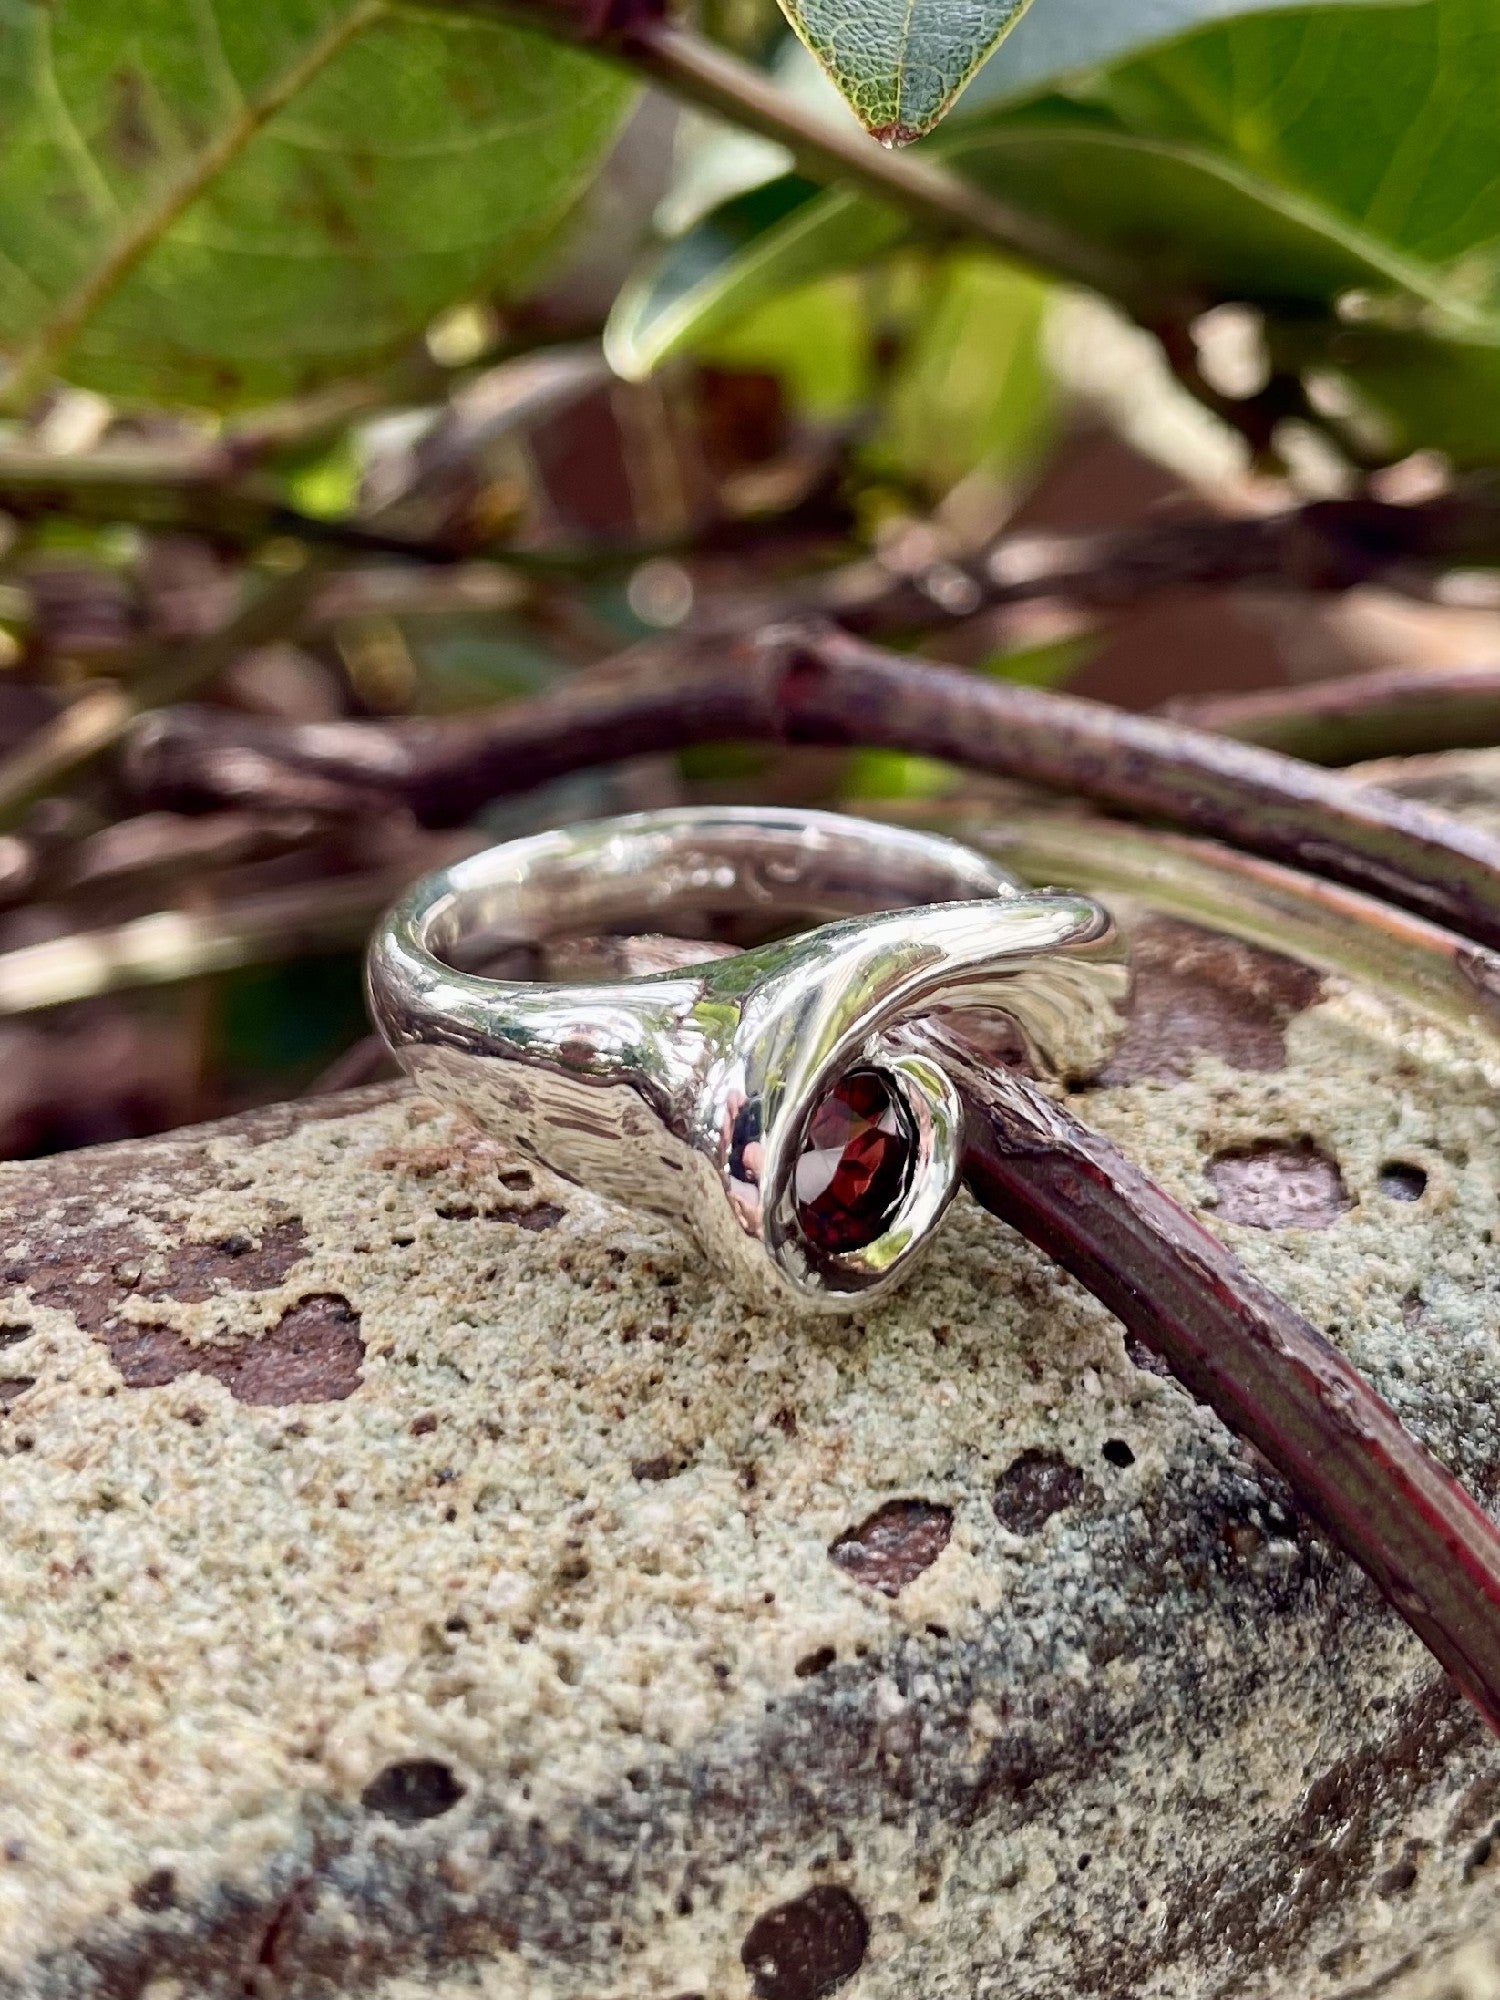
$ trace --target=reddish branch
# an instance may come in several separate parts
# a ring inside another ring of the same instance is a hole
[[[1060,598],[1081,609],[1111,612],[1171,591],[1245,585],[1334,594],[1373,582],[1430,593],[1434,576],[1453,569],[1500,566],[1500,496],[1479,480],[1426,502],[1402,506],[1362,497],[1316,502],[1261,517],[1205,515],[1166,519],[1106,532],[1007,535],[984,551],[913,562],[861,561],[799,591],[735,603],[714,624],[748,628],[776,610],[826,614],[861,633],[924,628],[1037,598]],[[415,532],[401,511],[441,474],[455,479],[489,439],[486,418],[455,407],[432,443],[414,485],[370,517],[315,518],[287,504],[241,453],[214,445],[160,454],[105,449],[71,459],[18,448],[0,451],[0,511],[21,520],[88,519],[183,531],[244,548],[281,536],[355,556],[388,556],[437,567],[480,555],[536,573],[587,573],[644,559],[654,548],[606,543],[559,550],[512,545],[486,525],[466,524],[461,505],[444,532]],[[731,551],[810,520],[825,529],[848,526],[831,466],[781,515],[712,521],[678,550],[689,555]],[[520,429],[529,412],[523,404],[488,419],[489,428]]]
[[[1082,609],[1110,612],[1170,591],[1250,586],[1334,594],[1377,581],[1398,588],[1430,588],[1433,576],[1449,569],[1500,563],[1500,507],[1489,488],[1475,485],[1418,505],[1399,506],[1364,497],[1320,502],[1262,517],[1214,517],[1169,519],[1118,530],[1072,535],[1019,534],[1007,537],[979,556],[934,562],[898,580],[877,580],[874,566],[864,566],[871,582],[863,593],[835,584],[825,589],[818,607],[860,632],[927,627],[947,619],[1037,598],[1057,598]]]
[[[1344,1357],[1300,1315],[1260,1284],[1226,1249],[1117,1150],[1013,1073],[988,1068],[945,1039],[943,1058],[966,1098],[967,1181],[979,1200],[1060,1263],[1165,1360],[1183,1385],[1262,1452],[1336,1541],[1362,1566],[1495,1729],[1500,1732],[1500,1533],[1459,1485],[1422,1447]]]
[[[825,627],[775,628],[755,640],[689,641],[654,649],[609,672],[591,672],[562,694],[455,719],[289,726],[205,711],[162,711],[140,726],[128,759],[133,783],[152,802],[191,809],[244,801],[247,782],[260,805],[305,805],[307,787],[348,786],[364,800],[400,800],[429,825],[456,825],[494,797],[527,790],[580,768],[712,741],[740,740],[888,747],[1039,785],[1218,838],[1409,907],[1487,945],[1500,946],[1500,842],[1450,816],[1370,788],[1360,788],[1300,761],[1173,723],[901,657]]]
[[[1342,677],[1297,688],[1179,699],[1167,711],[1177,720],[1319,763],[1336,766],[1368,759],[1449,750],[1483,748],[1500,744],[1500,667],[1466,666],[1438,670],[1398,668]]]

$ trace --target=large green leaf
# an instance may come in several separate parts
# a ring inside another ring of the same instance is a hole
[[[25,385],[56,372],[108,392],[222,404],[291,391],[374,360],[411,338],[438,308],[479,288],[524,286],[609,145],[627,100],[627,88],[600,65],[522,31],[484,21],[405,12],[383,0],[0,0],[0,349]]]
[[[1203,27],[1270,11],[1284,11],[1297,0],[1127,0],[1051,0],[1030,10],[975,79],[963,106],[965,113],[1032,94],[1082,70],[1125,59]],[[1324,0],[1324,4],[1372,5],[1374,0]],[[1413,4],[1413,0],[1386,0],[1386,4]]]
[[[742,171],[739,191],[705,214],[702,203],[688,203],[694,226],[671,230],[671,239],[645,261],[621,294],[608,335],[612,362],[626,377],[641,377],[675,352],[699,345],[785,287],[865,263],[911,233],[899,213],[819,186],[767,163],[778,156],[762,142],[741,162],[737,135],[726,133],[728,175]],[[933,147],[961,167],[966,152],[965,129],[976,124],[986,134],[1000,129],[1004,114],[1038,98],[1044,85],[1066,91],[1069,78],[1082,71],[1098,71],[1112,58],[1164,49],[1195,28],[1269,11],[1296,11],[1295,0],[1137,0],[1127,9],[1117,0],[1051,0],[1028,12],[997,54],[984,66],[955,122]],[[778,79],[804,99],[807,84],[781,60]],[[1361,6],[1419,4],[1419,0],[1328,0],[1328,4]],[[711,182],[715,172],[694,152],[691,172]]]
[[[869,131],[886,145],[904,145],[928,132],[944,115],[967,82],[1025,10],[1030,0],[781,0],[788,19]]]
[[[1245,299],[1266,311],[1273,347],[1300,364],[1337,370],[1385,416],[1391,452],[1427,443],[1469,462],[1500,456],[1500,152],[1496,116],[1500,15],[1492,0],[1428,0],[1420,6],[1323,9],[1247,20],[1198,33],[1146,57],[1095,73],[1071,88],[971,122],[954,134],[953,165],[989,188],[1130,257],[1168,295]]]
[[[1008,97],[1069,72],[1137,50],[1210,21],[1285,6],[1288,0],[1047,0],[1033,11],[1030,0],[781,0],[790,22],[868,129],[887,144],[905,144],[931,130],[982,66],[987,65],[976,95],[989,99]]]
[[[1500,146],[1496,116],[1500,15],[1493,0],[1424,0],[1414,6],[1346,5],[1264,14],[1202,29],[1132,60],[1094,69],[1052,91],[955,120],[934,144],[951,166],[1011,202],[1125,258],[1165,301],[1243,300],[1265,309],[1274,349],[1300,366],[1336,370],[1384,417],[1391,452],[1427,443],[1470,463],[1500,457]],[[777,282],[782,246],[794,246],[798,277],[847,265],[869,227],[869,205],[838,192],[798,201],[767,232],[711,273],[700,264],[693,290],[699,311],[720,313],[731,291],[740,307]],[[642,357],[691,343],[694,331],[680,301],[670,327],[650,310],[645,279],[634,288],[634,351]],[[661,265],[663,278],[691,253],[684,242]]]

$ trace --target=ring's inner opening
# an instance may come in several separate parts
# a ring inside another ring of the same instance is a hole
[[[610,821],[499,848],[459,864],[450,872],[451,889],[426,914],[422,941],[436,956],[462,969],[515,978],[627,975],[650,967],[638,962],[611,964],[609,952],[594,952],[571,970],[560,970],[548,945],[561,938],[611,939],[654,933],[672,941],[693,937],[731,948],[751,946],[813,923],[911,905],[978,898],[1004,891],[1004,878],[977,856],[901,829],[816,814],[741,820],[727,814],[653,818],[632,826]]]

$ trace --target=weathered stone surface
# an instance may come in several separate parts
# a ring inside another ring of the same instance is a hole
[[[0,1995],[6,2000],[460,2000],[730,2000],[838,1992],[854,2000],[1118,2000],[1481,1994],[1500,1854],[1500,1756],[1421,1650],[1245,1449],[1126,1349],[1117,1326],[1033,1250],[961,1203],[938,1253],[903,1296],[850,1322],[799,1322],[730,1297],[675,1239],[539,1174],[395,1088],[185,1135],[0,1171]],[[1500,1062],[1331,981],[1272,999],[1277,1048],[1205,1032],[1190,1061],[1115,1080],[1079,1102],[1353,1353],[1407,1418],[1487,1495],[1500,1490],[1496,1114]],[[1211,1207],[1213,1161],[1306,1146],[1335,1166],[1346,1204],[1319,1229],[1239,1226]],[[1137,1008],[1182,1007],[1166,969]],[[1434,1969],[1465,1947],[1468,1988]]]

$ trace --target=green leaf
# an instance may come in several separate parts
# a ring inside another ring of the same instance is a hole
[[[833,423],[849,419],[870,397],[875,377],[872,332],[861,280],[847,273],[776,295],[725,333],[702,344],[702,358],[723,368],[771,373],[778,377],[793,409],[814,422]]]
[[[973,74],[1023,14],[1030,0],[782,0],[783,9],[796,31],[872,135],[889,146],[904,145],[922,136],[938,123]]]
[[[58,372],[107,393],[223,405],[293,392],[380,360],[411,340],[441,306],[490,287],[512,297],[528,283],[611,142],[629,92],[605,67],[526,32],[481,20],[406,12],[382,0],[0,0],[0,351],[10,361],[13,398]]]
[[[1097,639],[1090,632],[1080,632],[1026,646],[998,651],[978,663],[976,671],[1021,685],[1049,689],[1065,686],[1093,657],[1097,649]]]
[[[1114,59],[1210,22],[1288,6],[1288,0],[1050,0],[1032,12],[1030,0],[780,0],[793,27],[863,123],[883,144],[904,145],[932,130],[983,65],[976,96],[988,99],[1011,98],[1067,73]],[[1324,5],[1371,4],[1371,0],[1323,0]],[[1383,4],[1411,4],[1411,0],[1383,0]]]
[[[1298,0],[1128,0],[1048,0],[1048,4],[1031,9],[970,87],[964,106],[965,115],[1031,94],[1077,72],[1126,59],[1204,27],[1260,13],[1288,11]],[[1349,4],[1370,6],[1375,0],[1321,0],[1324,6]],[[1386,5],[1411,5],[1416,0],[1385,0]]]
[[[647,261],[622,289],[605,330],[605,354],[612,368],[627,380],[642,380],[670,356],[689,347],[699,352],[717,335],[804,282],[867,263],[905,238],[909,225],[892,211],[838,194],[826,195],[815,183],[788,174],[734,198]]]
[[[933,145],[948,165],[1009,202],[1125,259],[1168,300],[1248,302],[1265,312],[1272,351],[1291,366],[1336,374],[1381,418],[1390,455],[1427,444],[1470,464],[1500,458],[1500,145],[1496,141],[1495,78],[1500,75],[1500,13],[1490,0],[1426,0],[1399,6],[1346,4],[1259,14],[1209,27],[1026,100],[956,119]],[[698,311],[722,320],[775,290],[784,257],[802,278],[867,260],[878,207],[841,192],[812,196],[789,185],[779,217],[734,253],[711,263],[707,236],[684,240],[639,287],[635,310],[638,353],[691,346]],[[690,298],[679,296],[669,324],[646,293],[695,254],[701,259]]]
[[[1500,15],[1489,0],[1429,0],[1415,7],[1349,6],[1259,17],[1204,31],[1026,104],[970,121],[953,133],[949,163],[993,192],[1076,229],[1152,274],[1164,294],[1249,301],[1266,312],[1272,350],[1303,368],[1336,372],[1385,419],[1389,452],[1435,445],[1470,463],[1500,454],[1500,149],[1496,143],[1494,79],[1500,72]]]
[[[979,469],[992,480],[1013,486],[1041,457],[1051,437],[1057,396],[1041,351],[1048,287],[990,257],[961,255],[948,258],[936,273],[921,272],[919,302],[906,347],[883,402],[882,422],[864,456],[878,471],[897,473],[936,500]]]
[[[937,797],[954,790],[963,782],[963,771],[951,764],[916,754],[868,748],[850,753],[840,790],[843,799],[850,802]]]

